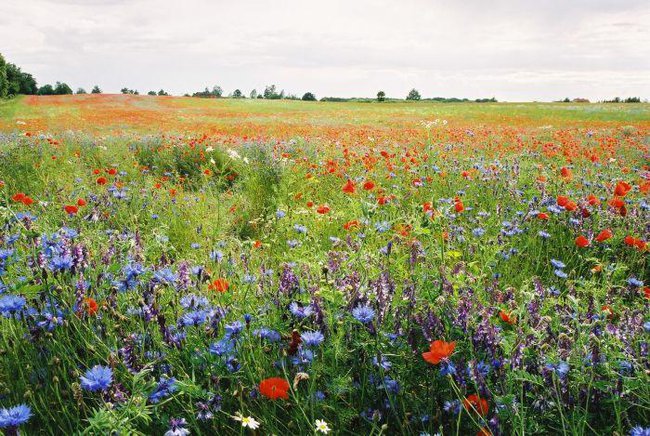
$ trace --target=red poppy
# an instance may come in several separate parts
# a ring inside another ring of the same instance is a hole
[[[26,196],[24,193],[20,192],[18,192],[11,197],[14,202],[23,202],[23,201]]]
[[[643,288],[643,293],[644,291],[645,298],[650,300],[650,287],[647,286]]]
[[[83,198],[79,198],[77,201],[77,206],[82,207],[86,205],[87,203]]]
[[[85,312],[89,315],[95,315],[98,311],[99,307],[96,301],[92,298],[85,298],[83,301],[83,307]]]
[[[613,234],[611,230],[609,229],[605,229],[598,234],[595,239],[598,242],[603,242],[611,238],[612,238]]]
[[[73,215],[77,213],[78,211],[78,207],[74,205],[65,205],[64,208],[65,212],[69,214],[69,215]]]
[[[270,399],[275,400],[279,398],[288,399],[288,393],[290,385],[289,385],[288,381],[283,378],[277,377],[273,377],[262,380],[259,385],[259,390],[261,394]]]
[[[568,197],[564,196],[558,196],[556,200],[556,201],[559,206],[565,207],[570,201],[570,199]]]
[[[564,179],[569,180],[572,178],[572,173],[570,169],[566,167],[562,167],[560,171],[561,173],[561,175]]]
[[[456,197],[454,207],[456,212],[459,213],[465,210],[464,206],[462,200],[459,199],[461,198]]]
[[[357,220],[353,220],[346,222],[343,226],[343,227],[345,230],[349,230],[353,228],[358,228],[359,226],[359,221]]]
[[[215,280],[208,286],[208,289],[216,291],[221,293],[226,292],[229,288],[229,282],[224,278],[219,278]]]
[[[512,316],[505,311],[504,310],[500,310],[499,315],[502,321],[511,325],[515,324],[516,320],[516,318]]]
[[[353,180],[348,179],[346,183],[342,188],[342,190],[344,193],[351,194],[355,193],[356,190],[354,182],[351,181]]]
[[[93,172],[94,175],[96,175],[100,174],[100,170],[98,169],[94,169]]]
[[[469,411],[474,410],[482,416],[486,416],[489,411],[489,406],[487,400],[475,394],[470,394],[463,402],[465,409]]]
[[[321,205],[316,209],[317,213],[321,214],[325,214],[329,212],[330,211],[330,207],[327,205]]]
[[[375,184],[373,181],[367,180],[363,185],[363,189],[367,191],[371,190],[375,188]]]
[[[446,359],[450,357],[453,353],[457,342],[446,342],[443,340],[437,340],[430,343],[430,351],[422,353],[422,355],[424,360],[431,364],[439,364],[442,359]]]
[[[593,206],[601,205],[600,204],[600,200],[594,195],[592,194],[587,197],[587,199],[588,203]]]
[[[631,189],[631,185],[623,181],[619,181],[616,186],[614,191],[614,195],[622,197],[626,195]]]
[[[110,175],[115,175],[117,174],[117,170],[115,168],[111,168],[106,172]]]
[[[22,199],[22,203],[27,206],[28,206],[34,203],[34,201],[31,197],[27,196],[26,196]]]
[[[615,208],[619,208],[624,207],[625,203],[624,202],[621,198],[616,197],[612,199],[611,199],[608,204],[613,207]]]
[[[575,245],[580,248],[584,248],[589,246],[590,244],[589,240],[585,237],[582,234],[575,239]]]
[[[547,220],[549,219],[549,215],[546,213],[540,212],[539,214],[538,212],[537,218],[541,220]]]
[[[100,185],[105,185],[107,183],[107,179],[106,178],[102,176],[103,177],[99,177],[96,179],[96,183]]]

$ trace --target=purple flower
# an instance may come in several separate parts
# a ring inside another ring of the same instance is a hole
[[[25,423],[29,420],[32,415],[31,408],[24,404],[20,404],[20,405],[8,408],[4,408],[0,409],[0,428],[9,429],[15,429],[19,426]]]
[[[86,390],[93,392],[106,390],[111,384],[113,380],[113,375],[112,371],[109,367],[97,365],[86,371],[85,375],[80,377],[81,387]]]
[[[355,319],[364,324],[368,324],[373,320],[375,316],[375,312],[370,306],[366,305],[359,305],[352,310],[352,314]]]

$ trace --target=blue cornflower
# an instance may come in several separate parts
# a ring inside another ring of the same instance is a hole
[[[650,427],[642,428],[644,427],[638,426],[634,426],[630,431],[630,436],[650,436]]]
[[[364,324],[368,324],[373,320],[375,315],[375,311],[371,307],[367,305],[359,305],[352,310],[353,317]]]
[[[291,240],[287,240],[287,245],[291,248],[295,248],[300,245],[300,242],[298,240],[292,239]]]
[[[481,237],[485,234],[485,230],[484,229],[479,227],[480,228],[475,228],[472,232],[472,234],[476,237]]]
[[[449,360],[445,359],[442,363],[441,361],[440,374],[441,376],[454,375],[456,374],[456,368],[454,364]]]
[[[80,377],[81,387],[86,390],[93,392],[106,390],[111,384],[113,380],[113,375],[112,371],[109,367],[97,365],[86,371],[85,375]]]
[[[390,370],[392,366],[392,364],[385,356],[381,355],[381,361],[377,356],[373,357],[373,363],[374,365],[382,368],[386,371]]]
[[[169,378],[162,376],[159,381],[154,391],[149,395],[149,399],[153,404],[158,403],[162,399],[170,395],[178,389],[176,385],[176,378]]]
[[[179,320],[180,324],[184,326],[197,326],[203,324],[207,321],[209,313],[204,310],[197,310],[185,313]]]
[[[180,304],[183,308],[188,309],[197,309],[203,307],[208,307],[209,303],[207,298],[203,296],[198,296],[194,294],[189,294],[184,296],[180,300]]]
[[[634,277],[630,277],[627,281],[628,285],[635,287],[639,287],[643,286],[644,282]]]
[[[225,328],[225,332],[227,337],[230,338],[236,337],[240,334],[244,327],[243,323],[239,321],[235,321],[235,322],[226,325]]]
[[[280,333],[274,330],[266,328],[261,328],[253,331],[253,335],[269,342],[278,342],[282,339]]]
[[[282,210],[278,209],[276,212],[276,218],[280,219],[285,217],[287,213]]]
[[[221,262],[223,258],[223,254],[221,251],[217,250],[213,250],[210,254],[210,258],[212,261]]]
[[[8,408],[4,408],[0,409],[0,428],[10,429],[14,429],[25,423],[29,420],[32,415],[31,408],[25,404],[21,404],[16,406]]]
[[[561,361],[557,364],[550,363],[546,364],[546,368],[556,373],[557,376],[561,379],[565,378],[569,371],[569,365],[565,362]]]
[[[63,271],[70,270],[73,265],[73,260],[71,256],[67,255],[61,256],[53,256],[49,263],[50,268],[54,271]]]
[[[449,401],[445,401],[443,406],[443,410],[449,413],[456,414],[460,413],[461,409],[461,404],[459,400],[453,400]]]
[[[154,273],[153,279],[159,283],[166,283],[171,284],[175,283],[178,279],[177,274],[173,273],[170,268],[164,268],[159,270]]]
[[[562,270],[560,269],[555,269],[554,272],[555,275],[560,278],[565,279],[569,276]]]
[[[646,321],[644,324],[644,327],[645,331],[650,333],[650,321]]]
[[[390,230],[391,226],[387,221],[383,221],[381,222],[375,223],[375,228],[377,232],[382,233],[386,232],[386,231]]]
[[[306,226],[299,224],[295,224],[294,227],[293,227],[296,232],[301,234],[305,234],[307,233],[307,229]]]
[[[551,237],[551,236],[548,232],[541,230],[538,232],[538,236],[543,237],[541,238],[547,239]]]
[[[301,338],[304,344],[309,347],[314,347],[319,346],[323,342],[324,338],[323,334],[319,330],[314,332],[306,332],[301,334]]]
[[[0,298],[0,312],[3,316],[8,317],[20,311],[25,306],[26,302],[25,298],[21,296],[15,295],[6,295]]]
[[[566,265],[562,262],[558,260],[554,259],[550,259],[552,260],[550,261],[553,267],[557,269],[562,269],[566,267]]]
[[[209,348],[209,352],[218,356],[222,356],[227,355],[232,353],[235,348],[236,344],[235,340],[225,337],[218,342],[211,344]]]
[[[313,308],[309,305],[302,307],[295,301],[289,305],[289,309],[292,314],[298,318],[303,319],[312,315],[313,313]]]

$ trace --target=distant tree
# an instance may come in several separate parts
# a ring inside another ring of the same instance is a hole
[[[122,94],[129,94],[129,89],[125,87],[120,90]]]
[[[7,79],[7,73],[6,62],[0,53],[0,98],[6,97],[8,93],[9,83]]]
[[[317,100],[315,95],[314,94],[310,92],[306,92],[302,97],[302,100],[305,101],[315,101]]]
[[[257,97],[257,99],[264,99],[264,98],[263,94],[258,94]]]
[[[571,102],[571,99],[567,97],[563,100],[562,101],[562,102],[567,103]]]
[[[158,94],[155,91],[151,90],[152,91],[148,91],[147,94],[147,95],[151,96],[155,96]]]
[[[418,101],[421,99],[421,95],[420,94],[416,89],[412,89],[408,94],[406,98],[406,100],[409,100]]]
[[[95,85],[91,91],[92,94],[101,94],[102,92],[98,85]]]
[[[232,94],[232,97],[238,99],[243,97],[242,91],[239,89],[235,89]]]
[[[386,99],[385,98],[386,95],[384,91],[379,91],[377,94],[377,101],[382,102]]]
[[[40,95],[53,95],[54,93],[54,89],[51,84],[46,84],[38,89],[37,94]]]
[[[160,89],[157,94],[159,96],[168,96],[169,94],[165,91],[162,89]]]
[[[218,98],[222,97],[223,93],[223,89],[220,86],[216,85],[214,86],[213,87],[211,93],[214,97]]]
[[[121,89],[121,93],[124,94],[140,95],[138,94],[140,93],[136,90],[130,89],[125,87]]]
[[[250,93],[249,95],[251,99],[254,99],[258,97],[258,94],[256,89],[253,89]]]
[[[8,86],[8,94],[21,94],[32,95],[36,93],[38,89],[35,81],[31,74],[22,72],[20,68],[11,63],[6,63],[6,71]]]
[[[284,90],[283,90],[279,93],[277,93],[276,85],[270,85],[265,87],[264,93],[263,95],[265,99],[280,99],[284,98]]]
[[[87,94],[86,90],[83,88],[81,87],[77,89],[76,94]]]
[[[54,94],[58,95],[62,95],[73,94],[73,92],[69,85],[63,82],[59,82],[57,81],[54,88]]]

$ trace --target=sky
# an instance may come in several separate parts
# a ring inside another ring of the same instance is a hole
[[[252,88],[260,91],[271,84],[299,96],[310,90],[318,96],[371,97],[383,89],[388,97],[404,98],[411,88],[417,88],[423,97],[495,97],[501,101],[547,101],[578,97],[600,100],[617,96],[650,98],[650,0],[633,0],[241,0],[0,0],[0,51],[8,61],[33,74],[40,85],[60,81],[89,90],[96,84],[105,92],[117,93],[123,86],[143,92],[162,88],[176,96],[219,85],[228,93],[237,88],[248,94]]]

